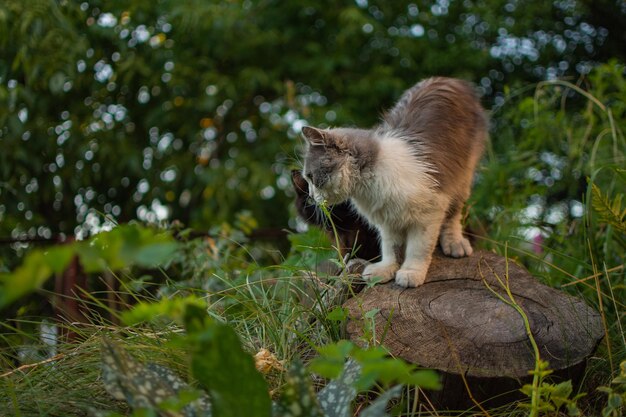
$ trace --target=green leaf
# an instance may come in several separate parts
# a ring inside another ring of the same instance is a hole
[[[372,288],[378,284],[378,283],[382,282],[383,278],[384,277],[378,276],[374,276],[369,278],[368,278],[366,282],[365,281],[366,287],[367,288]]]
[[[357,390],[354,385],[360,373],[361,366],[353,359],[349,359],[344,363],[341,375],[337,378],[332,380],[322,389],[318,395],[318,399],[326,417],[348,417],[352,415],[351,410],[352,401],[356,398]]]
[[[143,247],[139,248],[134,257],[135,265],[143,267],[150,268],[165,264],[171,261],[179,248],[179,244],[175,242],[166,242],[162,243],[149,244]]]
[[[558,410],[562,406],[570,401],[570,396],[573,389],[571,380],[568,380],[555,385],[554,385],[551,393],[550,398]]]
[[[385,412],[388,402],[392,399],[397,397],[401,394],[402,386],[397,385],[388,390],[381,395],[369,406],[360,413],[358,417],[388,417],[388,414]]]
[[[524,394],[529,397],[532,395],[533,389],[532,385],[530,384],[526,384],[520,388],[520,391]]]
[[[300,360],[296,359],[292,363],[286,377],[286,382],[279,401],[275,406],[272,414],[277,417],[293,416],[310,417],[322,417],[323,415],[315,395],[311,382],[310,377],[305,368]]]
[[[420,388],[437,390],[442,388],[441,383],[440,377],[435,371],[431,370],[418,370],[412,372],[406,377],[398,379],[399,381],[410,385],[419,386]]]
[[[326,317],[328,320],[341,322],[346,320],[348,316],[348,309],[340,307],[336,307],[328,313]]]
[[[353,356],[362,366],[362,374],[357,383],[357,387],[361,390],[366,390],[370,388],[377,382],[381,383],[388,386],[392,383],[399,383],[419,386],[428,389],[440,389],[439,377],[436,372],[429,370],[417,370],[416,366],[408,363],[400,359],[388,357],[387,351],[381,347],[365,349],[354,349]]]
[[[107,391],[114,399],[126,401],[134,410],[146,409],[151,410],[177,410],[177,415],[190,416],[211,416],[211,409],[207,398],[205,394],[191,389],[182,379],[168,368],[154,364],[143,364],[134,359],[123,349],[111,340],[103,339],[101,347],[102,363],[102,381]]]
[[[83,266],[87,272],[97,272],[106,268],[117,270],[134,265],[145,267],[154,267],[165,264],[173,259],[175,252],[180,246],[169,233],[164,233],[155,229],[133,225],[124,225],[115,228],[109,232],[98,234],[78,248]]]
[[[375,317],[380,311],[380,309],[375,308],[368,311],[364,314],[364,318],[368,319],[373,320]]]
[[[143,322],[149,322],[158,318],[167,317],[179,323],[184,323],[186,315],[191,306],[195,306],[206,315],[206,302],[193,296],[189,296],[184,298],[168,298],[162,299],[157,302],[139,302],[133,309],[122,314],[122,321],[126,324],[131,326]]]
[[[581,415],[581,413],[579,409],[575,403],[568,403],[566,406],[567,412],[569,416],[576,417]]]
[[[338,377],[344,368],[346,358],[355,346],[352,343],[346,340],[341,340],[341,341],[318,348],[319,356],[313,359],[309,364],[309,369],[314,372],[324,377],[329,379]]]
[[[360,391],[369,389],[378,382],[387,385],[398,383],[414,385],[429,389],[440,389],[439,377],[436,372],[429,370],[418,370],[416,366],[399,359],[389,357],[387,352],[384,348],[379,346],[372,348],[362,349],[357,347],[351,342],[343,340],[337,343],[328,345],[318,348],[319,356],[312,360],[308,367],[313,371],[327,378],[336,378],[344,367],[345,359],[349,356],[360,364],[361,369],[359,378],[355,382],[356,388]]]
[[[193,375],[208,392],[212,400],[214,416],[219,417],[234,417],[247,416],[270,417],[271,404],[266,383],[262,376],[256,369],[252,357],[242,349],[240,341],[233,329],[225,324],[215,322],[209,319],[204,309],[194,306],[187,306],[187,312],[185,316],[185,326],[189,336],[192,370]]]
[[[613,394],[609,396],[608,403],[608,407],[610,407],[613,409],[619,409],[622,405],[622,399],[620,395]]]
[[[75,245],[61,245],[45,250],[32,250],[25,258],[23,264],[11,273],[4,273],[0,274],[0,309],[4,308],[18,299],[39,288],[52,276],[62,272],[69,264],[74,255]]]
[[[107,232],[100,233],[87,241],[60,245],[44,250],[34,250],[28,253],[22,264],[11,273],[0,273],[0,310],[21,297],[39,288],[54,274],[62,273],[67,267],[74,256],[78,255],[81,265],[86,273],[103,271],[107,269],[116,270],[135,265],[143,267],[155,267],[166,263],[172,260],[180,245],[170,234],[137,225],[124,225]]]
[[[612,202],[608,195],[604,195],[600,189],[596,184],[591,183],[592,189],[592,205],[594,209],[598,214],[601,221],[609,224],[622,233],[626,233],[626,208],[622,210],[622,202],[623,194],[616,194]]]

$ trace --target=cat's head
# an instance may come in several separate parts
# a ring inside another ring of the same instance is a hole
[[[374,159],[377,149],[375,142],[371,140],[371,132],[366,130],[338,128],[334,129],[321,129],[305,126],[301,131],[307,143],[307,149],[305,154],[303,175],[309,185],[309,192],[316,202],[320,203],[325,200],[330,204],[336,204],[347,200],[351,197],[365,167]]]

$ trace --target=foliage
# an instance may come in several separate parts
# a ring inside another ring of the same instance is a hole
[[[314,417],[322,417],[322,412],[314,390],[310,382],[309,375],[303,364],[298,360],[294,360],[285,378],[285,387],[278,402],[274,405],[273,414],[277,416],[283,416],[298,415]],[[351,398],[341,394],[338,399]]]
[[[223,277],[233,284],[239,284],[246,279],[247,274],[251,274],[264,264],[274,264],[280,260],[280,256],[271,256],[267,249],[259,244],[253,245],[245,233],[250,233],[254,220],[249,213],[238,213],[233,224],[226,223],[212,227],[207,235],[200,239],[193,238],[191,229],[178,230],[177,236],[182,240],[182,244],[168,269],[168,276],[177,278],[167,280],[159,287],[158,291],[161,296],[169,296],[182,293],[193,292],[198,289],[214,291],[223,290],[226,286],[221,282]]]
[[[262,410],[256,409],[248,403],[249,397],[231,384],[220,388],[212,397],[215,403],[224,394],[238,400],[235,408],[214,409],[206,396],[193,390],[172,371],[154,364],[144,365],[135,361],[123,350],[110,341],[103,341],[103,379],[109,393],[116,398],[126,400],[135,411],[136,416],[142,411],[156,411],[159,415],[214,416],[242,415],[237,413],[237,409],[243,407],[242,412],[246,414],[255,411],[255,416],[269,415]],[[331,381],[316,395],[313,389],[308,373],[299,361],[294,361],[287,375],[284,391],[280,399],[272,406],[272,415],[278,417],[296,416],[317,417],[352,417],[351,406],[357,392],[351,385],[354,379],[359,373],[359,364],[354,361],[347,361],[341,376]],[[368,407],[363,409],[359,416],[386,417],[385,409],[388,401],[400,395],[400,386],[395,386],[381,395]],[[249,388],[249,381],[242,377],[237,387]],[[266,391],[252,390],[252,395],[266,394]],[[239,377],[241,368],[230,368]],[[219,338],[218,343],[227,346],[231,344]],[[207,363],[216,362],[215,358],[207,360],[201,359]],[[101,411],[97,415],[111,415]]]
[[[608,396],[607,404],[602,411],[602,417],[618,417],[622,415],[626,402],[626,361],[620,364],[620,373],[611,382],[610,386],[603,386],[598,388],[600,391],[605,392]]]
[[[436,73],[475,80],[492,112],[492,139],[474,191],[467,221],[480,245],[511,254],[547,283],[575,294],[600,310],[607,335],[585,380],[604,382],[601,405],[588,405],[567,382],[551,383],[545,363],[538,359],[537,384],[526,388],[537,414],[577,413],[618,416],[624,403],[624,363],[618,376],[616,366],[626,354],[623,326],[625,290],[623,207],[626,113],[626,85],[623,44],[626,8],[612,0],[522,3],[500,0],[474,2],[422,1],[233,1],[229,2],[10,0],[0,3],[0,238],[22,241],[0,247],[0,308],[4,308],[0,341],[0,415],[83,415],[93,407],[127,415],[129,405],[146,414],[203,413],[208,393],[216,415],[243,407],[239,389],[267,415],[271,393],[274,414],[299,407],[313,415],[332,415],[332,404],[340,408],[338,415],[350,415],[357,393],[376,388],[384,391],[360,416],[383,415],[389,399],[400,394],[396,383],[434,387],[435,376],[387,356],[382,348],[361,349],[343,340],[346,312],[340,306],[348,276],[334,277],[325,266],[344,266],[324,233],[316,229],[289,235],[290,252],[282,251],[247,238],[258,227],[301,227],[289,214],[290,194],[289,169],[298,163],[298,133],[302,124],[367,126],[413,82]],[[120,290],[89,293],[82,302],[93,308],[87,323],[49,321],[31,313],[49,315],[42,292],[26,297],[64,269],[76,255],[94,280],[112,275]],[[248,352],[268,351],[286,368],[268,366],[261,377],[255,372]],[[29,240],[59,240],[92,238],[35,250]],[[331,379],[315,396],[312,382],[311,371]],[[105,381],[115,399],[103,392],[100,351],[104,335]],[[138,388],[148,381],[165,392],[146,397]],[[169,227],[171,231],[125,224],[136,219]],[[139,302],[119,327],[117,309]],[[228,377],[240,371],[251,383],[235,387]],[[373,310],[365,313],[366,334],[373,334]],[[423,415],[416,402],[406,415]],[[508,410],[498,416],[526,413],[526,409]],[[66,332],[78,335],[73,343],[63,340]],[[104,306],[101,296],[113,297],[115,304]],[[210,233],[197,240],[193,229]],[[358,396],[359,409],[370,397]]]
[[[273,298],[262,290],[266,284],[262,280],[250,283],[240,290],[235,282],[223,291],[239,303],[251,306],[242,310],[226,309],[221,311],[215,302],[211,302],[211,310],[207,311],[206,299],[190,296],[182,298],[170,296],[147,302],[142,302],[122,316],[130,335],[123,341],[143,358],[146,340],[167,347],[164,357],[151,355],[148,366],[133,358],[108,337],[102,348],[104,372],[103,377],[108,391],[117,399],[123,398],[132,407],[140,410],[148,407],[166,415],[171,412],[198,413],[205,409],[202,392],[195,388],[200,384],[210,395],[213,413],[220,408],[214,398],[231,401],[228,406],[222,405],[221,409],[238,410],[233,402],[249,411],[250,401],[241,401],[242,395],[249,399],[255,396],[245,389],[267,394],[267,388],[264,381],[254,388],[254,377],[241,377],[250,370],[250,356],[241,349],[241,344],[233,329],[245,338],[246,351],[256,337],[248,333],[250,328],[266,333],[276,332],[277,323],[265,323],[263,316],[275,315],[282,320],[279,325],[291,336],[302,335],[302,340],[329,341],[328,337],[314,332],[332,331],[332,322],[325,320],[325,310],[317,312],[317,307],[292,309],[299,304],[297,296]],[[359,361],[358,372],[352,363],[343,377],[333,380],[318,394],[320,411],[327,415],[349,415],[332,413],[339,403],[335,399],[340,391],[354,392],[342,399],[345,412],[349,413],[358,388],[350,388],[353,382],[346,382],[347,375],[361,375],[360,368],[364,369],[362,376],[354,379],[369,381],[368,386],[378,374],[386,384],[392,381],[414,383],[423,382],[425,386],[433,387],[436,382],[434,375],[427,375],[424,371],[412,372],[415,368],[386,357],[384,351],[377,349],[368,354],[364,349],[350,348]],[[276,387],[284,394],[276,404],[292,407],[287,395],[289,384],[293,383],[302,389],[311,390],[312,386],[308,371],[304,373],[293,360],[283,385]],[[9,381],[19,387],[10,411],[29,410],[32,396],[22,396],[25,386],[31,386],[31,375],[11,372]],[[304,246],[293,250],[292,267],[307,270],[294,262],[297,251],[328,251],[327,243],[319,241],[320,235],[312,232],[309,237],[298,239]],[[294,355],[286,349],[294,349],[301,354],[308,355],[309,350],[298,346],[297,340],[283,340],[289,347],[272,344],[270,339],[256,341],[284,355]],[[392,388],[371,404],[370,413],[381,415],[389,399],[399,393],[399,388]],[[165,364],[168,358],[181,358],[181,354],[189,359],[182,369],[179,362],[174,369]],[[56,366],[65,369],[64,374],[72,374],[75,365],[67,361],[63,355]],[[142,388],[146,383],[163,389],[159,395],[146,395]],[[186,326],[185,336],[171,329],[171,319]],[[282,285],[291,292],[302,284],[286,280]],[[143,337],[140,322],[149,321],[150,332]],[[255,326],[246,310],[254,308],[255,316],[261,319]],[[281,304],[292,311],[293,318],[288,316],[278,308]],[[34,372],[32,376],[42,384],[46,383],[40,372]],[[194,382],[187,383],[177,375],[192,375]],[[36,370],[41,370],[47,375],[44,362],[34,364]],[[271,366],[266,376],[273,385],[279,382],[273,379]],[[57,394],[56,399],[60,407],[72,399],[61,400]],[[67,386],[69,395],[82,387]],[[250,381],[247,387],[232,382],[241,380]],[[104,410],[102,401],[91,405]],[[164,387],[167,379],[175,384],[169,388]],[[93,375],[91,384],[98,382],[99,376]],[[85,340],[102,339],[84,335]],[[36,405],[44,400],[37,395]],[[307,317],[318,318],[319,322],[311,321]],[[84,334],[84,330],[76,328],[77,333]],[[266,307],[271,310],[266,313],[261,310]],[[224,319],[230,322],[229,326],[223,324]],[[254,306],[247,300],[256,300]],[[113,410],[117,410],[121,407],[115,404]],[[143,415],[141,410],[135,415]],[[319,293],[315,298],[321,300]]]
[[[15,344],[10,348],[17,350],[17,354],[3,347],[0,351],[0,364],[2,368],[0,380],[0,414],[10,416],[85,416],[93,409],[113,410],[122,415],[126,415],[129,407],[107,394],[102,378],[102,358],[101,353],[103,337],[116,340],[123,338],[125,347],[133,357],[144,363],[154,363],[153,369],[169,368],[177,375],[184,375],[187,366],[179,348],[164,343],[175,335],[174,329],[164,329],[157,333],[150,329],[114,328],[110,323],[106,326],[85,324],[66,324],[58,323],[59,332],[71,330],[79,335],[80,343],[69,343],[60,337],[55,346],[50,346],[49,341],[36,335],[23,334],[18,328],[13,330],[24,340]],[[52,348],[54,352],[46,352],[48,356],[36,362],[28,362],[21,352],[28,346],[43,352]],[[1,338],[6,341],[5,334]],[[16,323],[12,321],[3,324]]]
[[[288,238],[291,244],[291,248],[290,252],[285,260],[281,265],[285,267],[297,267],[306,270],[314,270],[320,263],[331,260],[335,260],[337,256],[336,250],[331,247],[331,244],[325,232],[318,228],[309,228],[306,232],[288,235]]]
[[[353,415],[352,406],[358,391],[353,386],[355,379],[359,377],[361,365],[353,360],[347,360],[340,375],[331,381],[317,394],[317,398],[313,397],[307,400],[307,393],[312,392],[310,379],[304,369],[297,360],[293,365],[288,377],[285,393],[275,410],[274,416],[292,416],[349,417]],[[388,401],[400,395],[400,386],[395,386],[382,394],[370,405],[362,410],[359,415],[364,416],[372,415],[386,417],[385,409]],[[290,392],[294,393],[297,386],[304,395],[289,396]]]
[[[626,234],[626,208],[622,209],[622,201],[624,194],[620,193],[616,194],[612,202],[606,194],[605,196],[596,184],[592,184],[592,203],[594,210],[598,213],[599,221],[606,223],[614,227],[618,233]],[[622,173],[626,171],[621,170]]]
[[[592,202],[592,187],[587,189],[586,177],[606,195],[618,197],[623,186],[612,167],[624,165],[626,145],[623,133],[626,128],[625,117],[626,82],[623,64],[612,62],[596,69],[588,78],[593,90],[589,91],[578,85],[560,81],[540,83],[532,95],[522,92],[510,91],[505,106],[494,109],[494,130],[488,156],[472,197],[473,204],[469,224],[495,242],[508,242],[510,250],[535,272],[552,284],[572,280],[572,276],[562,273],[568,271],[577,276],[594,273],[592,263],[605,260],[609,269],[623,262],[623,248],[607,243],[614,238],[620,239],[619,233],[608,234],[594,218],[594,212],[586,210],[586,205]],[[558,259],[558,268],[549,268],[548,264]],[[549,262],[536,262],[537,257]]]
[[[52,275],[62,273],[74,257],[78,257],[82,266],[86,272],[99,272],[110,269],[118,270],[134,266],[150,268],[166,264],[171,261],[179,245],[169,233],[137,225],[125,225],[97,235],[87,241],[69,243],[44,250],[32,250],[25,258],[23,264],[11,273],[0,273],[0,309],[4,308],[13,302],[42,286]]]
[[[168,411],[172,412],[181,411],[183,415],[206,415],[209,411],[208,398],[204,395],[194,391],[177,375],[168,368],[154,364],[144,365],[136,361],[124,350],[111,340],[104,339],[102,343],[102,380],[108,393],[117,400],[127,401],[132,409],[161,409],[164,415],[169,415]]]
[[[355,379],[354,384],[359,390],[368,390],[378,383],[386,387],[395,382],[422,387],[428,389],[441,389],[437,375],[429,371],[421,371],[415,366],[396,358],[388,358],[388,352],[382,347],[374,347],[366,349],[359,348],[350,342],[343,340],[336,343],[324,346],[319,350],[320,355],[311,362],[310,366],[313,371],[327,378],[334,378],[341,373],[346,355],[352,357],[361,364],[361,372],[359,377]]]
[[[576,402],[586,394],[582,393],[572,396],[573,388],[571,380],[567,380],[559,383],[549,383],[546,379],[552,372],[549,368],[548,362],[544,361],[540,361],[538,367],[533,373],[538,373],[539,377],[539,385],[535,388],[529,384],[524,385],[521,390],[524,394],[530,398],[536,397],[536,413],[541,413],[537,415],[557,415],[562,408],[565,408],[568,416],[580,416],[581,413]],[[520,407],[532,410],[532,405],[527,403],[519,403]]]
[[[297,133],[304,123],[372,125],[383,109],[418,79],[437,74],[463,77],[477,82],[482,91],[501,102],[504,86],[552,77],[587,74],[593,63],[624,55],[621,37],[626,11],[612,1],[534,2],[521,6],[502,0],[481,2],[381,1],[210,1],[104,1],[6,0],[0,6],[0,147],[0,237],[56,239],[59,234],[86,236],[111,223],[125,223],[136,218],[146,221],[177,220],[189,227],[204,229],[231,220],[234,213],[250,210],[261,226],[285,227],[289,219],[289,168],[298,149]]]
[[[192,298],[178,300],[170,307],[171,300],[164,300],[158,305],[140,306],[126,315],[126,320],[133,324],[138,320],[150,320],[165,312],[177,321],[184,321],[187,334],[177,343],[188,347],[191,358],[190,365],[193,376],[208,393],[209,397],[193,392],[181,379],[166,368],[138,363],[115,343],[105,340],[103,344],[103,379],[109,393],[116,398],[126,400],[133,409],[154,409],[166,416],[174,403],[184,415],[219,416],[235,416],[251,414],[257,416],[270,415],[270,402],[265,381],[255,368],[252,358],[243,351],[237,336],[230,326],[210,319],[199,300]],[[394,381],[429,388],[438,388],[437,376],[431,371],[414,372],[412,367],[396,359],[387,359],[381,350],[363,350],[345,342],[340,345],[323,347],[322,351],[327,355],[331,352],[333,364],[338,364],[341,375],[336,375],[316,396],[305,368],[299,360],[292,361],[280,399],[271,409],[274,416],[347,417],[352,416],[351,405],[359,391],[371,388],[378,378],[384,383]],[[387,402],[399,394],[399,386],[389,390],[369,407],[363,410],[361,415],[382,415]],[[318,359],[312,369],[327,369],[319,364],[328,359]],[[354,359],[344,360],[349,353]]]
[[[238,337],[232,329],[225,324],[217,323],[211,323],[205,309],[195,307],[186,309],[184,318],[186,331],[191,339],[191,367],[193,375],[207,391],[212,399],[212,403],[216,416],[233,417],[248,414],[256,415],[260,417],[270,416],[270,400],[265,382],[261,374],[256,371],[252,358],[244,352],[240,345]]]
[[[607,342],[600,347],[604,363],[604,378],[610,378],[626,349],[623,320],[626,274],[624,267],[624,236],[607,216],[606,208],[597,207],[600,201],[612,205],[623,191],[623,182],[618,171],[626,159],[625,121],[626,83],[623,64],[614,61],[599,67],[590,74],[587,85],[556,81],[538,84],[533,95],[527,92],[511,90],[503,106],[494,109],[492,140],[485,164],[472,196],[473,206],[467,223],[482,236],[484,245],[509,254],[549,285],[562,288],[584,299],[601,313]],[[592,210],[595,186],[604,197],[599,201],[596,194],[596,208]]]
[[[518,402],[518,407],[529,409],[529,417],[534,417],[551,413],[557,414],[562,407],[566,407],[568,415],[573,416],[582,415],[576,402],[586,394],[582,393],[571,397],[573,389],[571,380],[567,380],[557,384],[548,382],[547,378],[553,372],[549,368],[549,363],[541,357],[539,349],[530,325],[530,320],[528,316],[511,292],[507,265],[507,274],[503,277],[494,274],[500,290],[505,294],[500,293],[483,278],[483,283],[494,296],[517,311],[523,321],[527,336],[533,351],[536,367],[528,372],[533,378],[531,384],[525,384],[520,391],[529,398],[530,402]],[[506,246],[504,255],[507,255]]]

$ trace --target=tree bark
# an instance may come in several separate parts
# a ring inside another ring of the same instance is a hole
[[[527,317],[533,337],[538,345],[541,359],[547,361],[555,376],[579,382],[587,359],[593,352],[604,335],[599,314],[581,300],[540,283],[525,270],[510,260],[486,251],[479,251],[470,257],[455,259],[435,253],[426,282],[418,288],[402,288],[392,283],[374,286],[346,301],[344,305],[350,311],[347,329],[350,338],[357,342],[362,341],[366,322],[363,316],[365,312],[378,309],[374,322],[376,343],[382,343],[394,355],[421,366],[442,371],[444,389],[428,397],[442,408],[466,408],[473,404],[465,386],[466,381],[473,397],[480,402],[490,400],[488,405],[503,404],[520,397],[520,385],[530,382],[529,371],[535,368],[535,357],[521,314],[493,293],[489,287],[509,301],[504,286],[508,285],[515,301],[522,309]]]

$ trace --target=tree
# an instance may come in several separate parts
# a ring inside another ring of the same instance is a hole
[[[234,214],[248,209],[262,226],[285,227],[289,217],[289,169],[297,164],[299,128],[304,124],[375,124],[378,114],[416,80],[436,73],[475,80],[491,100],[499,95],[505,84],[585,71],[594,60],[619,53],[610,31],[624,27],[625,9],[617,2],[535,2],[522,5],[514,1],[348,1],[274,0],[215,2],[198,1],[100,1],[6,0],[0,7],[0,126],[0,236],[49,237],[59,233],[85,235],[111,222],[124,222],[137,218],[144,220],[177,219],[190,227],[205,228],[233,219]],[[607,28],[602,27],[603,17],[612,6],[615,10]]]

